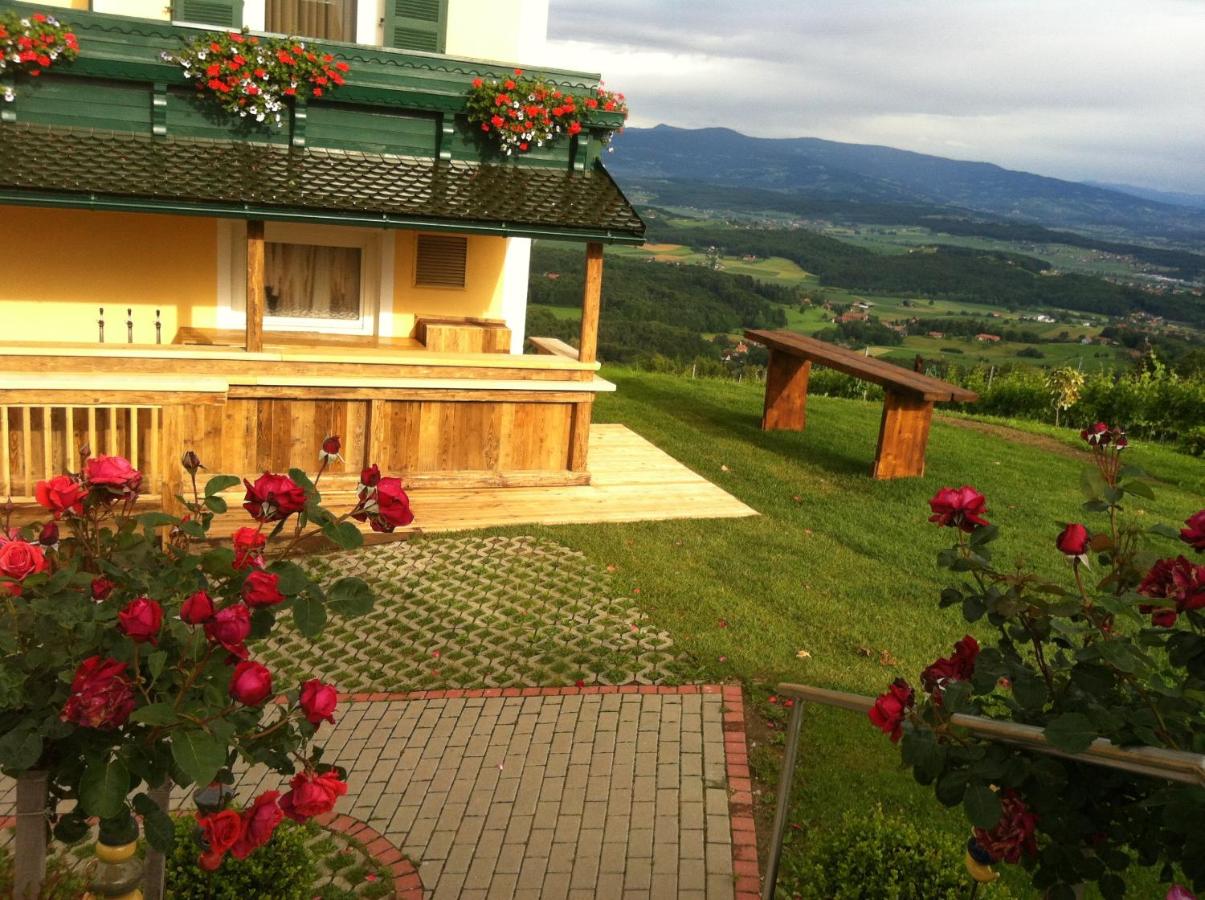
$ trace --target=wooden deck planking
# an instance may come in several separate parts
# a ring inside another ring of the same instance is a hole
[[[593,481],[589,485],[561,487],[453,489],[417,487],[409,492],[417,526],[397,531],[395,537],[410,532],[432,533],[527,524],[584,524],[707,518],[731,518],[758,515],[756,511],[697,474],[623,425],[593,425],[590,431],[589,468]],[[210,536],[225,537],[246,523],[242,515],[234,512],[215,521]],[[342,513],[353,501],[350,492],[331,493],[325,498],[330,509]],[[235,511],[242,494],[234,490],[226,497]],[[388,540],[391,535],[371,535],[370,540]]]

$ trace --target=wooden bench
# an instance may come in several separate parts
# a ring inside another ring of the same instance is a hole
[[[811,364],[815,363],[882,386],[885,390],[884,406],[872,476],[877,480],[924,475],[926,449],[934,402],[973,402],[979,398],[976,393],[869,356],[787,331],[745,331],[746,338],[768,347],[770,355],[762,422],[763,430],[804,430],[806,423],[806,401]]]

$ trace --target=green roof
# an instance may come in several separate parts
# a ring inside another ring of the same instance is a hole
[[[0,124],[0,199],[1,203],[336,223],[376,227],[401,227],[634,243],[643,241],[644,224],[606,170],[598,163],[581,171],[435,159],[250,142],[156,137],[134,133],[14,123]]]

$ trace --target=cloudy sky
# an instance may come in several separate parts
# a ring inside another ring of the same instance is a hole
[[[1066,179],[1112,181],[1162,189],[1205,193],[1205,0],[676,0],[550,0],[549,51],[552,66],[603,72],[609,86],[628,94],[633,125],[722,126],[764,137],[807,136],[891,146],[955,158],[981,160]]]

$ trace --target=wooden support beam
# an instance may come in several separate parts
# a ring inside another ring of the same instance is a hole
[[[573,404],[571,414],[568,467],[571,472],[587,472],[589,435],[592,416],[593,400]]]
[[[882,420],[872,475],[877,479],[886,479],[923,476],[925,467],[925,455],[934,403],[916,395],[888,390],[885,397]]]
[[[581,322],[579,362],[594,362],[597,357],[597,341],[600,309],[603,266],[603,245],[599,242],[588,242],[586,248],[586,260]]]
[[[761,426],[763,430],[784,430],[803,431],[806,425],[806,405],[811,362],[794,355],[771,349],[767,373],[763,415]]]
[[[263,352],[263,318],[266,304],[264,262],[264,222],[259,220],[248,220],[246,250],[247,262],[246,307],[246,330],[245,347],[248,352]]]

